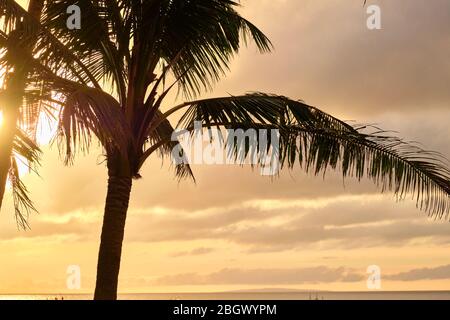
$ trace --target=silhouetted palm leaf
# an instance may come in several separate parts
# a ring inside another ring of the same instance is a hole
[[[65,87],[65,92],[66,96],[62,103],[62,110],[59,121],[58,132],[60,149],[65,149],[66,163],[71,163],[77,149],[82,151],[87,152],[91,143],[91,135],[93,134],[107,151],[115,149],[122,151],[126,156],[127,152],[126,149],[130,140],[130,133],[119,104],[115,99],[103,91],[83,86],[78,86],[74,83],[72,88]]]
[[[99,88],[98,80],[102,78],[104,74],[90,61],[90,57],[79,56],[77,52],[71,50],[53,34],[43,26],[25,10],[13,0],[0,0],[0,13],[6,22],[0,24],[1,38],[6,36],[11,37],[11,33],[17,35],[6,44],[2,43],[2,47],[12,51],[10,54],[10,59],[20,59],[21,55],[16,55],[15,48],[22,48],[37,39],[36,45],[32,46],[32,54],[45,66],[51,70],[56,74],[64,73],[64,77],[76,80],[86,84],[90,83]]]
[[[148,135],[148,140],[149,144],[146,146],[144,146],[144,155],[146,150],[152,150],[160,152],[161,157],[166,157],[171,158],[174,148],[178,145],[178,141],[172,141],[171,137],[175,130],[167,119],[162,119],[162,115],[161,111],[158,111],[156,116],[155,116],[154,120],[160,122],[158,126]],[[188,162],[181,163],[175,163],[175,174],[178,179],[189,178],[195,181],[194,175]],[[139,160],[137,171],[142,166],[146,158],[143,154]],[[164,141],[164,144],[159,142]],[[184,150],[179,150],[182,152]]]
[[[344,176],[354,176],[360,179],[365,175],[383,188],[391,190],[401,199],[408,193],[415,194],[420,208],[438,216],[447,218],[450,210],[450,173],[447,161],[439,154],[424,150],[412,143],[408,143],[377,129],[372,133],[365,133],[319,110],[300,101],[294,101],[282,96],[255,93],[242,96],[207,99],[184,103],[166,112],[161,119],[166,118],[178,111],[187,109],[176,127],[193,132],[193,121],[200,121],[205,128],[252,129],[277,129],[280,134],[280,144],[279,153],[281,166],[287,165],[290,169],[297,163],[307,171],[312,171],[316,174],[324,173],[328,167],[335,169],[339,168]],[[245,159],[251,150],[245,147],[245,154],[243,158],[235,154],[238,159]],[[155,150],[150,148],[143,156],[144,159]],[[169,142],[171,138],[168,134],[165,141]],[[155,126],[163,121],[159,119]],[[241,148],[234,152],[242,152]]]
[[[22,161],[23,165],[34,171],[39,161],[41,151],[37,145],[22,131],[18,130],[15,136],[15,139],[13,143],[13,153],[10,158],[11,163],[9,171],[9,179],[13,195],[16,221],[19,227],[24,229],[28,228],[28,217],[31,212],[36,212],[36,209],[28,194],[29,193],[26,187],[20,178],[17,161]]]

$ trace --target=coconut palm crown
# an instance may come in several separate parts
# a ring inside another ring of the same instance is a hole
[[[340,170],[346,176],[371,178],[382,190],[389,189],[402,199],[406,194],[414,195],[419,207],[435,217],[448,218],[450,206],[450,173],[447,162],[439,154],[427,151],[376,129],[369,133],[366,126],[353,126],[301,101],[273,94],[256,93],[199,100],[199,94],[211,89],[226,74],[232,58],[251,40],[263,54],[272,50],[271,42],[259,29],[238,13],[239,2],[229,0],[130,0],[126,1],[60,0],[46,1],[40,21],[31,16],[13,1],[0,0],[0,13],[9,22],[1,26],[0,41],[4,65],[20,60],[32,68],[27,74],[25,99],[59,110],[58,119],[57,142],[66,163],[72,163],[77,152],[87,152],[94,139],[100,143],[104,151],[108,170],[108,185],[97,272],[95,299],[115,299],[117,295],[118,276],[127,210],[133,179],[139,178],[142,166],[151,155],[170,156],[177,142],[170,139],[175,128],[193,131],[193,121],[200,121],[205,128],[236,128],[275,129],[279,131],[279,158],[282,168],[292,169],[297,166],[317,174],[323,173],[329,168]],[[82,15],[81,29],[68,30],[66,9],[71,5],[79,5]],[[168,108],[162,106],[170,90],[177,90],[187,101]],[[189,163],[177,163],[174,174],[179,178],[194,178]],[[37,34],[37,42],[29,53],[25,44]],[[20,35],[13,33],[21,24]]]

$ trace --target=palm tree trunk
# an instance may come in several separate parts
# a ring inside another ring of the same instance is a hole
[[[132,180],[131,176],[114,176],[110,175],[108,181],[108,186],[100,246],[98,261],[96,287],[94,297],[95,300],[113,300],[117,299],[117,292],[122,246],[124,235],[125,224],[130,195],[132,184]]]

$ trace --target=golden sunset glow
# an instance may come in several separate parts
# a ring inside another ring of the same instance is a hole
[[[139,171],[142,178],[133,181],[122,252],[119,287],[120,293],[142,293],[217,292],[243,290],[294,290],[367,291],[368,267],[375,265],[381,268],[381,291],[426,290],[450,290],[450,223],[444,219],[432,219],[419,209],[410,195],[400,202],[390,192],[381,193],[370,179],[342,179],[342,171],[329,169],[325,176],[306,173],[299,167],[284,171],[276,178],[263,176],[248,166],[212,165],[192,165],[196,181],[177,181],[170,158],[161,159],[154,153]],[[367,15],[361,1],[270,0],[244,1],[239,11],[268,35],[276,48],[273,53],[259,54],[254,44],[242,49],[232,62],[230,73],[201,97],[228,96],[260,91],[302,100],[352,124],[372,124],[397,133],[407,141],[418,141],[428,150],[435,150],[450,159],[450,68],[449,23],[450,0],[370,1],[381,6],[383,11],[383,29],[368,30],[366,24]],[[42,113],[35,133],[42,152],[37,176],[18,161],[19,171],[39,214],[32,212],[29,218],[30,230],[18,230],[10,187],[6,192],[0,212],[0,294],[55,293],[94,293],[99,245],[108,180],[105,151],[94,138],[89,152],[77,151],[74,162],[66,161],[66,149],[57,150],[61,140],[55,139],[57,122]],[[81,288],[73,290],[67,287],[68,265],[81,267]],[[174,89],[164,103],[164,111],[184,101]],[[0,133],[4,119],[0,110]],[[17,1],[26,8],[28,1]]]

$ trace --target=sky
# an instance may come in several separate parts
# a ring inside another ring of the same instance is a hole
[[[119,292],[200,292],[266,288],[274,288],[367,291],[367,267],[375,265],[381,269],[381,289],[386,290],[450,290],[450,222],[431,220],[409,199],[399,203],[390,193],[382,194],[368,181],[343,180],[338,173],[329,172],[324,179],[294,169],[275,179],[264,177],[247,167],[223,166],[194,166],[197,183],[176,181],[167,161],[153,158],[142,169],[142,179],[134,182],[125,236],[119,287]],[[242,0],[242,14],[262,29],[273,42],[275,49],[271,54],[259,55],[254,45],[242,50],[224,80],[203,96],[219,96],[256,91],[281,94],[302,100],[342,119],[357,123],[373,123],[450,157],[450,59],[450,4],[449,0],[369,1],[381,7],[382,30],[369,30],[366,25],[367,14],[360,1],[314,0]],[[23,177],[40,212],[30,217],[31,230],[19,231],[15,224],[10,194],[6,195],[0,218],[0,293],[72,293],[93,292],[102,216],[106,187],[106,169],[99,149],[92,149],[89,155],[78,157],[74,166],[65,168],[55,147],[45,146],[39,177],[32,174]],[[81,266],[81,289],[72,291],[66,287],[67,269],[71,265]]]

